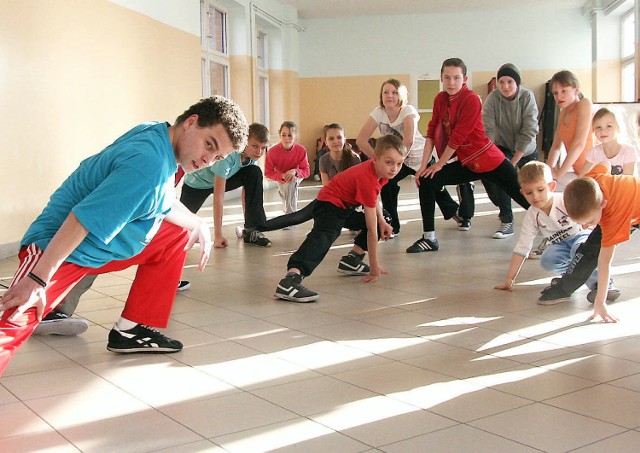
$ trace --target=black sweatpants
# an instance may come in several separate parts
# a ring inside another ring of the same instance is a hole
[[[481,179],[486,179],[494,183],[501,188],[515,201],[524,208],[528,209],[530,205],[521,193],[516,171],[510,161],[505,158],[501,164],[492,171],[481,173],[476,173],[465,167],[458,160],[445,165],[431,177],[420,177],[419,195],[423,225],[423,231],[435,231],[435,194],[447,185],[455,185]]]

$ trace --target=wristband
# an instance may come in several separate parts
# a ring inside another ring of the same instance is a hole
[[[31,272],[30,271],[27,275],[27,276],[44,288],[46,288],[47,284],[46,282],[36,275]]]

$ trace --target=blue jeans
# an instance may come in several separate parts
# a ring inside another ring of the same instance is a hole
[[[560,243],[548,245],[542,254],[540,260],[540,265],[545,271],[559,275],[564,274],[576,253],[579,246],[586,240],[590,233],[590,229],[580,233],[566,239]],[[586,282],[586,286],[591,290],[596,288],[597,284],[597,270],[594,270]]]

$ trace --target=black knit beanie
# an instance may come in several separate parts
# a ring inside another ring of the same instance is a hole
[[[497,75],[497,80],[504,76],[508,76],[514,79],[517,85],[520,86],[521,82],[521,78],[520,73],[516,66],[510,63],[506,63],[499,68]]]

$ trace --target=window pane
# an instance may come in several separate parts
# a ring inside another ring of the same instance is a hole
[[[227,53],[226,44],[226,14],[223,12],[218,10],[210,4],[208,7],[208,15],[207,46],[209,50],[213,50],[222,53]]]
[[[263,69],[267,68],[267,50],[266,52],[267,44],[267,35],[263,32],[258,32],[257,39],[257,63],[259,68]]]
[[[268,121],[268,107],[269,103],[268,98],[268,77],[259,77],[259,106],[258,104],[259,119],[260,123],[266,125]]]
[[[622,23],[622,58],[628,57],[634,54],[635,48],[635,18],[633,13],[629,15],[624,17]]]
[[[622,67],[622,86],[621,101],[626,102],[636,102],[635,83],[635,64],[632,62],[627,64]]]
[[[227,66],[211,61],[210,64],[210,81],[211,95],[217,95],[228,96],[227,89]]]

